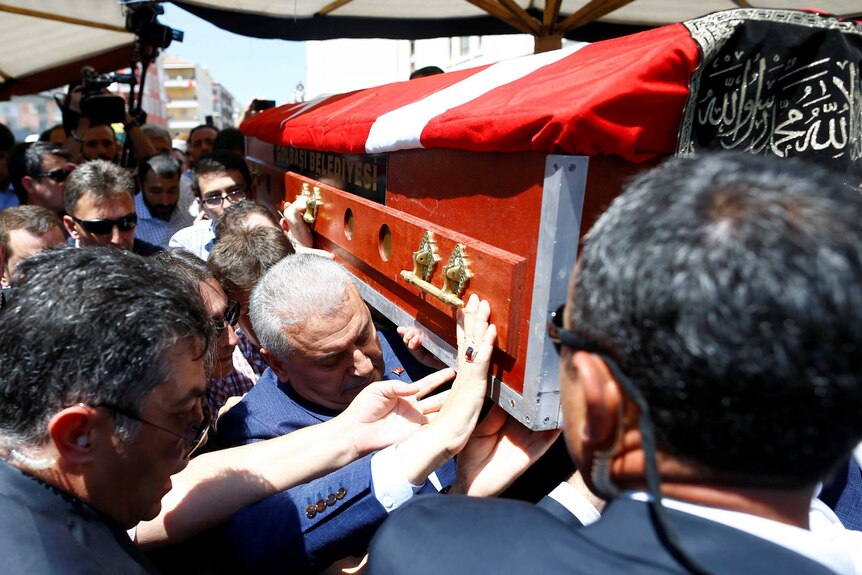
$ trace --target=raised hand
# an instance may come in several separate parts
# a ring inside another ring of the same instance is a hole
[[[399,444],[398,453],[405,477],[414,485],[421,484],[431,471],[458,453],[467,442],[475,426],[487,393],[488,373],[493,345],[496,338],[496,327],[489,323],[490,305],[473,294],[464,309],[458,314],[458,374],[453,385],[438,414],[428,425],[423,427]]]
[[[458,457],[458,474],[450,492],[479,496],[493,496],[499,494],[547,451],[560,434],[561,430],[533,431],[525,427],[511,417],[501,408],[495,405],[478,425],[464,448]]]
[[[336,418],[346,425],[353,437],[353,443],[359,455],[389,446],[402,440],[430,421],[432,414],[439,411],[447,395],[446,393],[425,397],[430,393],[454,377],[456,373],[450,369],[443,369],[411,384],[393,380],[372,383],[360,392],[343,413]]]

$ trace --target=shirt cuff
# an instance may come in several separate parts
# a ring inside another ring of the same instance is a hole
[[[388,513],[390,513],[409,500],[421,489],[423,485],[412,485],[404,475],[398,463],[397,444],[388,447],[374,454],[371,459],[371,469],[372,485],[375,497]]]
[[[548,495],[566,508],[585,526],[595,522],[600,518],[600,514],[590,501],[573,486],[563,481]]]

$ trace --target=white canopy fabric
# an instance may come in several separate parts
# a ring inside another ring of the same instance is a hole
[[[541,38],[603,39],[700,16],[711,12],[738,7],[773,8],[815,8],[843,16],[862,19],[862,0],[547,0],[277,0],[173,0],[178,5],[224,29],[248,36],[294,40],[379,37],[404,39],[525,32]],[[134,36],[124,31],[123,3],[133,4],[135,0],[0,0],[0,101],[12,95],[32,93],[66,84],[80,77],[80,67],[85,63],[104,73],[130,64]]]
[[[245,35],[296,40],[323,39],[345,37],[376,37],[410,39],[444,36],[523,32],[539,37],[564,35],[572,39],[595,40],[694,18],[713,12],[736,8],[780,8],[789,9],[814,8],[840,16],[862,18],[862,1],[858,0],[400,0],[174,0],[175,3],[223,28]]]
[[[85,63],[91,65],[102,73],[128,66],[131,60],[133,35],[125,31],[123,8],[116,0],[0,0],[0,99],[7,99],[11,95],[32,93],[66,84],[80,77],[80,68]]]
[[[262,0],[185,0],[177,4],[193,5],[237,12],[301,19],[320,14],[336,17],[414,19],[452,19],[482,16],[486,14],[484,7],[496,6],[501,10],[511,3],[523,10],[534,9],[544,12],[548,3],[541,1],[503,0],[403,0],[399,2],[391,0],[298,0],[284,1]],[[839,15],[862,14],[862,3],[858,0],[631,0],[561,0],[559,13],[564,17],[574,14],[589,4],[596,11],[611,9],[601,20],[620,24],[657,26],[689,19],[717,11],[742,7],[798,9],[812,7]]]

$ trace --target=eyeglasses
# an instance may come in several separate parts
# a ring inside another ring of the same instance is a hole
[[[655,512],[659,530],[663,533],[664,544],[674,558],[691,573],[702,574],[708,573],[681,544],[676,532],[669,523],[662,504],[662,493],[660,487],[661,478],[657,467],[655,433],[651,418],[649,405],[641,391],[624,371],[610,353],[599,345],[563,327],[564,304],[550,315],[548,323],[548,336],[554,344],[558,355],[563,344],[575,351],[584,351],[599,355],[621,388],[624,394],[636,404],[640,411],[638,422],[644,454],[647,489],[651,496],[650,503]]]
[[[89,233],[97,235],[103,235],[111,233],[115,226],[122,232],[126,232],[135,229],[137,222],[137,217],[136,213],[131,213],[116,219],[104,219],[82,220],[72,216],[73,220]]]
[[[185,447],[182,457],[184,459],[189,459],[194,452],[205,442],[212,419],[207,402],[203,397],[201,400],[203,415],[203,420],[197,424],[190,424],[185,434],[182,435],[159,425],[142,418],[130,410],[110,403],[100,403],[93,406],[97,408],[101,407],[109,410],[115,413],[158,429],[175,437],[183,440]]]
[[[74,169],[72,166],[68,168],[61,168],[46,172],[40,172],[32,175],[31,177],[38,178],[48,178],[58,183],[64,182]]]
[[[238,202],[246,197],[246,192],[243,187],[227,190],[223,194],[215,195],[209,195],[203,198],[202,202],[211,207],[218,207],[222,205],[225,199],[231,204]]]
[[[560,353],[562,344],[579,351],[587,351],[595,353],[604,353],[601,349],[584,338],[573,332],[563,328],[563,319],[565,304],[562,304],[550,315],[547,326],[548,337],[553,343],[558,354]]]
[[[223,319],[212,319],[216,332],[216,339],[220,338],[227,325],[236,326],[240,317],[241,305],[238,301],[228,301],[228,305],[224,314]]]

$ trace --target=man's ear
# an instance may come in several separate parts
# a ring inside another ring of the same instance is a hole
[[[9,287],[9,279],[6,273],[6,245],[0,242],[0,281],[2,281],[2,287]]]
[[[31,176],[23,176],[21,180],[22,187],[26,190],[29,194],[34,192],[35,188],[34,178]]]
[[[260,352],[264,359],[280,381],[285,382],[289,380],[289,371],[285,362],[264,348],[260,348]]]
[[[48,433],[56,449],[62,460],[70,464],[88,463],[93,461],[94,454],[91,440],[96,412],[93,407],[76,405],[64,409],[53,416],[48,425]]]
[[[616,441],[616,435],[620,425],[622,396],[618,385],[605,363],[599,355],[583,351],[578,351],[572,354],[571,361],[578,374],[583,391],[586,413],[585,427],[582,436],[583,442],[594,450],[602,450],[610,448]]]
[[[75,223],[71,216],[67,214],[63,216],[63,224],[66,230],[70,236],[76,240],[80,239]]]

